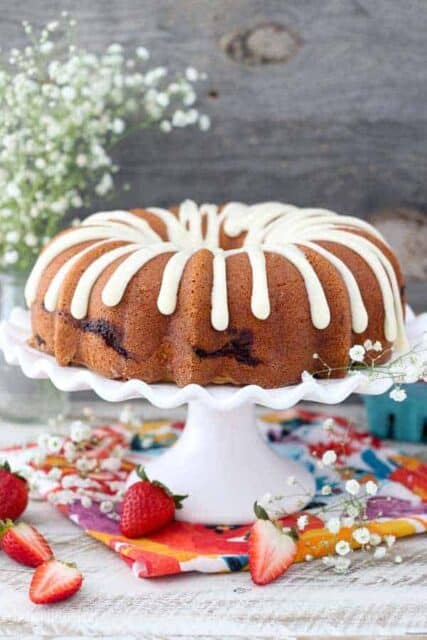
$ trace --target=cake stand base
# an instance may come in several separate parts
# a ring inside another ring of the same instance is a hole
[[[174,446],[145,467],[148,477],[162,482],[176,494],[189,494],[181,509],[176,512],[177,519],[192,522],[202,522],[208,524],[231,524],[251,522],[254,518],[253,504],[266,493],[282,497],[281,504],[289,514],[301,509],[313,498],[315,488],[313,477],[301,464],[278,456],[263,440],[257,428],[255,406],[249,402],[233,410],[215,410],[201,401],[191,401],[189,405],[186,425],[182,435]],[[129,486],[140,479],[134,471],[127,482]]]

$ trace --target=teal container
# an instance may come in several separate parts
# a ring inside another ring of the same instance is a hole
[[[378,396],[363,396],[366,409],[370,431],[378,437],[411,442],[427,442],[427,384],[423,382],[413,384],[401,385],[407,393],[407,398],[402,402],[396,402],[389,397],[389,392]]]

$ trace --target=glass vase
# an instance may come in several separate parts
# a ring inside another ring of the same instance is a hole
[[[0,419],[21,422],[29,422],[45,423],[52,418],[56,418],[59,414],[66,415],[69,409],[69,401],[68,394],[56,389],[49,380],[39,380],[27,378],[18,366],[8,365],[5,360],[3,354],[0,353]],[[17,306],[25,307],[24,298],[24,288],[26,275],[18,273],[0,273],[0,321],[7,320],[13,308]]]

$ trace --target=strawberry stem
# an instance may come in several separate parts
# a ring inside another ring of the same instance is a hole
[[[139,477],[142,481],[145,481],[150,482],[150,481],[147,475],[143,466],[141,465],[139,465],[136,470],[136,472]]]
[[[2,470],[13,475],[21,480],[27,484],[27,480],[17,472],[18,471],[13,472],[10,465],[8,461],[7,460],[0,464],[0,470]]]
[[[255,502],[254,505],[254,512],[257,518],[263,520],[270,520],[270,519],[266,510],[257,502]]]
[[[173,494],[172,497],[173,497],[176,509],[181,509],[182,507],[182,503],[187,497],[188,499],[188,494],[186,495],[177,495]]]
[[[7,520],[0,521],[0,540],[4,534],[10,529],[14,527],[14,522],[10,519],[5,519]]]
[[[176,509],[182,508],[182,501],[188,497],[188,495],[176,495],[165,485],[159,481],[155,480],[150,480],[147,475],[143,466],[139,465],[136,470],[137,475],[141,478],[142,481],[148,482],[155,486],[160,488],[169,496],[173,498],[175,505]]]

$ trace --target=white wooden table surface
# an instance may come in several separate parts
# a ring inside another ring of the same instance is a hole
[[[360,558],[350,575],[337,575],[326,569],[320,560],[293,566],[282,579],[266,587],[257,587],[252,584],[247,573],[219,575],[187,575],[149,580],[136,579],[118,556],[91,538],[45,503],[31,502],[25,517],[39,528],[51,542],[60,558],[77,562],[85,576],[84,589],[71,600],[49,607],[31,605],[27,593],[31,572],[0,554],[0,637],[24,638],[71,637],[162,639],[271,639],[333,637],[408,637],[427,638],[427,541],[424,535],[396,542],[396,551],[405,559],[401,565]],[[0,424],[0,446],[34,437],[37,427]],[[339,407],[339,413],[360,417],[360,407]]]

